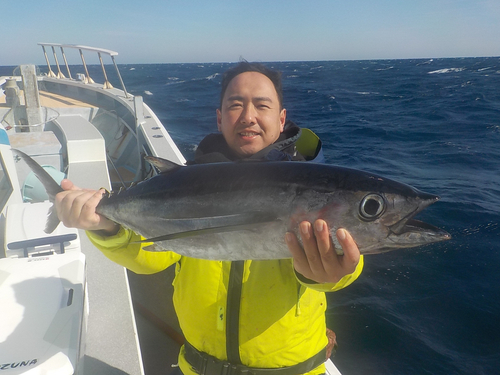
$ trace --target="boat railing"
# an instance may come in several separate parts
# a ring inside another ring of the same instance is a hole
[[[56,78],[66,78],[61,71],[56,51],[56,47],[59,47],[66,67],[67,73],[69,78],[73,80],[64,49],[75,49],[79,50],[85,72],[84,83],[94,83],[89,74],[83,51],[95,52],[98,56],[104,77],[104,81],[103,89],[109,89],[113,88],[108,79],[102,57],[102,54],[109,55],[112,61],[126,98],[129,97],[114,57],[118,55],[117,52],[105,49],[71,44],[45,43],[37,43],[42,47],[47,65],[48,69],[48,76]],[[52,70],[51,65],[45,47],[51,47],[53,54],[55,63],[57,67],[57,75]]]

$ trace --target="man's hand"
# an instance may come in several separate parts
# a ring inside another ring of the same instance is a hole
[[[343,277],[354,272],[361,256],[356,244],[348,232],[344,229],[338,229],[336,233],[337,238],[342,247],[344,254],[339,256],[335,251],[334,245],[331,240],[327,223],[320,219],[315,221],[313,228],[310,222],[305,221],[298,224],[303,245],[303,248],[294,233],[288,232],[286,235],[286,242],[294,260],[294,266],[296,271],[306,278],[319,283],[336,283]]]
[[[60,183],[64,191],[57,194],[55,198],[55,207],[59,218],[65,226],[87,230],[101,230],[107,235],[112,235],[117,233],[119,226],[112,221],[96,213],[96,208],[102,198],[105,191],[104,189],[98,190],[81,189],[75,186],[70,180],[65,179]]]

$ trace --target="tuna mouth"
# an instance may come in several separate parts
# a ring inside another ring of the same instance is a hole
[[[408,239],[411,238],[415,243],[418,237],[422,243],[428,243],[442,241],[451,239],[451,235],[447,232],[433,225],[414,219],[416,215],[427,207],[439,200],[439,196],[426,195],[425,199],[421,200],[417,208],[412,212],[395,224],[389,227],[390,232],[389,236],[396,240],[396,242],[402,241],[405,242],[404,238]]]
[[[419,197],[417,207],[411,212],[404,217],[399,221],[389,227],[390,232],[396,235],[400,235],[409,231],[411,231],[411,228],[416,229],[425,223],[413,219],[413,217],[430,205],[438,201],[439,197],[434,195],[423,193],[426,196]]]
[[[408,219],[403,219],[404,223],[397,223],[398,228],[398,232],[393,231],[391,227],[387,237],[388,242],[385,242],[384,246],[376,251],[365,251],[366,254],[384,252],[402,248],[410,248],[447,240],[451,240],[451,235],[447,232],[439,228],[424,222],[410,218]]]
[[[413,219],[409,219],[404,226],[402,232],[396,234],[413,233],[421,233],[429,235],[436,237],[436,241],[447,240],[451,239],[451,235],[447,232],[437,227],[427,223],[417,220]]]

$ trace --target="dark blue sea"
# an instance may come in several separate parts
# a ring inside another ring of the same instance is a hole
[[[366,256],[364,272],[354,284],[343,290],[329,295],[328,324],[336,332],[339,345],[334,361],[343,375],[380,374],[500,374],[500,205],[500,58],[465,58],[459,59],[295,62],[268,63],[283,72],[285,106],[290,120],[317,133],[323,141],[325,155],[328,163],[367,170],[410,184],[422,190],[440,195],[442,199],[419,215],[420,219],[443,228],[452,234],[453,240],[420,248]],[[197,143],[208,133],[217,131],[215,110],[218,105],[221,74],[230,64],[150,64],[146,65],[121,65],[120,69],[128,90],[134,95],[143,95],[145,102],[153,109],[188,159],[192,156]]]

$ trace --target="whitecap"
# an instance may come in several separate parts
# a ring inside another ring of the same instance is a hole
[[[133,67],[128,70],[132,71],[137,69]]]
[[[215,73],[205,78],[208,80],[212,80],[215,79],[219,74],[220,76],[220,73]]]
[[[430,60],[423,62],[417,64],[417,66],[425,65],[430,64],[433,62],[433,59],[430,59]]]
[[[429,72],[427,73],[430,74],[442,74],[454,72],[460,72],[464,70],[464,68],[444,68],[446,69],[441,69]]]
[[[153,93],[147,90],[143,92],[145,93],[144,94],[151,96],[153,95]]]
[[[180,84],[184,83],[186,81],[180,80],[182,81],[174,80],[172,81],[174,82],[168,82],[165,84],[166,86]]]

